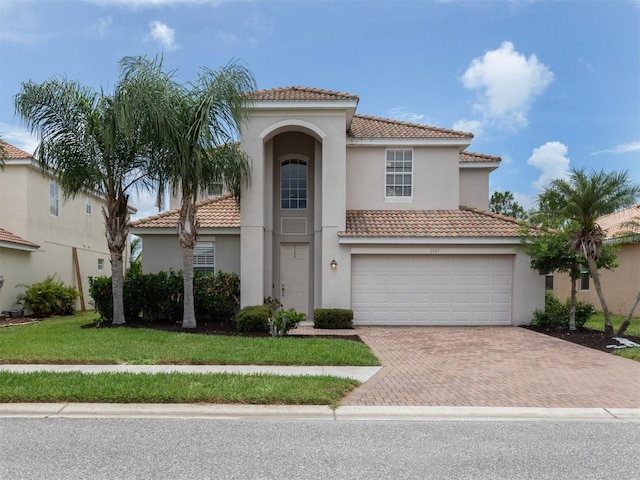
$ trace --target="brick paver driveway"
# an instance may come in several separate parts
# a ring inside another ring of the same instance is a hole
[[[590,349],[518,327],[356,327],[355,331],[372,349],[384,366],[380,371],[343,400],[343,405],[390,406],[446,406],[636,408],[640,407],[640,363],[611,354]]]

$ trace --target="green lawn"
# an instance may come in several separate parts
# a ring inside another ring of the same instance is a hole
[[[263,338],[212,336],[158,331],[149,329],[109,328],[79,328],[93,321],[95,315],[92,311],[72,316],[47,319],[35,324],[0,329],[0,363],[103,364],[206,364],[239,365],[251,364],[264,365],[304,365],[369,366],[379,365],[379,361],[366,344],[346,340],[311,338]]]
[[[374,366],[381,364],[366,344],[339,339],[223,337],[166,332],[140,328],[80,328],[94,320],[94,312],[85,312],[74,316],[44,319],[40,323],[0,328],[0,363],[66,364],[218,364]],[[60,373],[39,372],[23,374],[0,372],[0,402],[100,402],[123,403],[200,403],[271,404],[312,404],[337,406],[342,398],[360,383],[355,380],[325,376],[297,376],[221,374],[147,374],[113,373],[86,374],[74,372]]]
[[[76,372],[57,373],[39,372],[23,374],[0,372],[0,403],[23,402],[145,403],[196,403],[326,405],[337,406],[342,398],[360,383],[354,380],[324,376],[302,376],[292,377],[262,374],[248,375],[224,374],[154,374],[112,373],[84,374]]]
[[[604,331],[604,315],[601,313],[597,313],[588,320],[583,327],[600,331]],[[617,350],[614,353],[618,355],[638,361],[640,361],[640,348],[629,348]],[[640,318],[634,317],[632,320],[626,332],[626,335],[640,336]],[[611,315],[611,319],[614,327],[614,334],[621,324],[626,318],[626,316],[616,315]]]

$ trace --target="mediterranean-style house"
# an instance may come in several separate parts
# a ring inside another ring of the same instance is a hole
[[[269,296],[312,316],[314,308],[351,308],[356,325],[517,325],[530,323],[533,310],[544,306],[544,279],[530,268],[530,259],[519,251],[519,226],[517,220],[488,212],[489,174],[500,165],[500,158],[467,151],[473,136],[464,132],[356,114],[358,96],[301,86],[256,91],[251,118],[242,128],[240,146],[252,159],[251,184],[242,190],[240,206],[229,196],[206,199],[198,204],[199,241],[195,254],[195,268],[238,272],[241,280],[241,306],[260,304]],[[142,237],[144,248],[143,269],[148,272],[182,268],[182,258],[176,235],[177,213],[176,209],[133,222],[131,232]]]
[[[606,241],[616,244],[619,248],[616,254],[619,266],[612,270],[603,269],[599,271],[603,290],[609,311],[614,314],[627,316],[635,297],[640,290],[640,203],[632,206],[598,218],[596,222],[604,231],[606,236]],[[584,268],[582,277],[578,283],[577,299],[592,303],[598,311],[602,310],[600,301],[594,287],[588,271]],[[556,273],[553,279],[553,292],[561,299],[568,298],[570,294],[570,282],[568,275]],[[640,314],[636,309],[635,315],[639,318]]]
[[[82,309],[89,308],[88,276],[111,275],[110,257],[106,242],[103,216],[101,211],[104,201],[96,195],[88,194],[72,199],[65,199],[61,189],[53,177],[41,171],[33,156],[5,142],[6,166],[0,173],[0,311],[14,311],[21,308],[15,303],[17,295],[24,292],[24,288],[15,286],[43,281],[47,276],[54,275],[66,285],[76,287],[83,294],[77,305]]]

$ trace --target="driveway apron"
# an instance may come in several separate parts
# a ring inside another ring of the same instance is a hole
[[[379,406],[466,406],[574,408],[640,408],[640,363],[605,352],[598,351],[518,327],[356,327],[355,330],[332,330],[322,332],[329,334],[356,334],[368,344],[381,361],[383,369],[343,399],[342,405]],[[318,333],[311,326],[299,328],[300,333]]]

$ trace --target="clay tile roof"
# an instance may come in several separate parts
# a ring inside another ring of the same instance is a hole
[[[226,195],[201,201],[196,204],[196,217],[198,222],[199,228],[238,228],[240,225],[240,209],[235,199],[230,195]],[[176,228],[178,224],[179,214],[178,208],[170,211],[165,212],[132,222],[130,227],[141,228]]]
[[[256,91],[253,93],[255,101],[346,101],[358,101],[360,97],[348,93],[298,86],[287,87]]]
[[[0,242],[4,242],[18,245],[30,247],[38,249],[39,245],[24,239],[0,227]]]
[[[346,224],[346,231],[338,233],[340,237],[386,238],[516,238],[521,236],[519,220],[483,210],[460,206],[460,210],[413,210],[377,211],[347,211]]]
[[[501,162],[501,158],[496,156],[489,155],[472,152],[464,151],[459,154],[459,158],[460,162],[466,163],[481,162]]]
[[[627,236],[632,233],[635,234],[640,234],[640,204],[636,204],[632,206],[597,218],[597,223],[605,232],[608,239]]]
[[[6,156],[5,158],[10,159],[27,159],[32,158],[32,155],[22,150],[21,150],[14,146],[3,141],[4,152]]]
[[[347,135],[352,138],[362,138],[366,139],[379,138],[439,138],[470,139],[474,136],[470,133],[412,123],[382,118],[356,114],[353,119]]]

